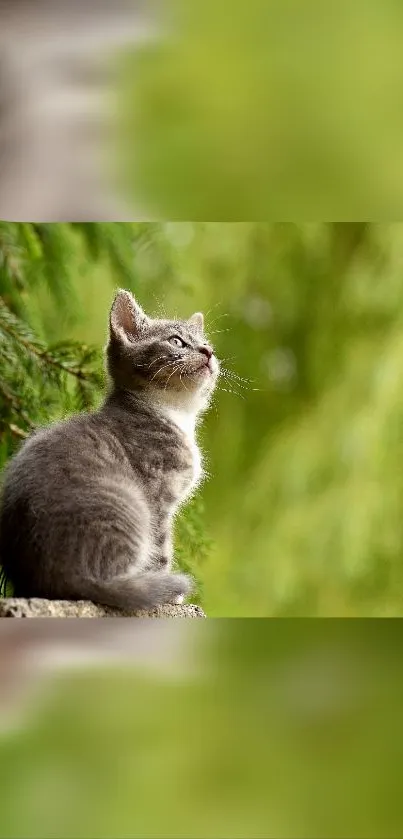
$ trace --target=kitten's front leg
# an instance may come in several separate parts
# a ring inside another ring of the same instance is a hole
[[[173,560],[172,521],[168,520],[160,525],[157,531],[155,541],[154,561],[153,564],[156,569],[167,571],[171,568]],[[179,605],[183,603],[185,598],[184,595],[180,595],[175,599],[174,604]]]
[[[156,569],[167,571],[171,569],[173,558],[172,527],[171,522],[167,520],[157,528],[157,532],[155,534],[155,547],[154,551],[153,564]]]

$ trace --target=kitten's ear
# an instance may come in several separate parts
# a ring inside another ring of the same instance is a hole
[[[131,293],[125,290],[119,290],[113,303],[110,314],[110,332],[111,336],[127,343],[134,338],[139,338],[150,321]]]
[[[204,331],[204,316],[201,312],[197,312],[189,319],[189,323],[198,334],[202,335]]]

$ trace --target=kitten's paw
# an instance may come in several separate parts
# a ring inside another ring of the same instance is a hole
[[[150,572],[142,577],[144,581],[147,576],[147,585],[149,600],[153,601],[152,605],[161,605],[165,604],[176,605],[182,604],[193,588],[193,582],[191,578],[181,573],[175,574],[160,572]]]
[[[183,594],[181,594],[176,597],[174,601],[174,605],[181,605],[183,604],[185,599],[185,595]]]
[[[171,594],[169,602],[174,605],[182,605],[190,594],[194,586],[193,579],[189,576],[181,573],[171,574],[169,578],[170,582]]]

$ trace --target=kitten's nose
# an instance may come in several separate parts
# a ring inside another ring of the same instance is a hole
[[[207,345],[203,345],[199,347],[199,349],[200,353],[205,354],[209,362],[213,355],[213,350]]]

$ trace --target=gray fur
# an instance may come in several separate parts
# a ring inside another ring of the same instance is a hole
[[[110,387],[103,406],[96,412],[81,415],[36,431],[25,443],[6,469],[0,517],[0,560],[19,597],[39,597],[51,599],[89,599],[113,607],[134,610],[180,601],[191,589],[191,580],[183,574],[172,573],[172,520],[179,507],[190,495],[202,476],[200,456],[193,437],[196,418],[206,409],[217,381],[219,366],[203,335],[203,318],[199,313],[188,321],[173,321],[148,318],[128,291],[119,291],[110,313],[110,333],[106,353]],[[185,347],[177,346],[178,337],[186,343]]]

